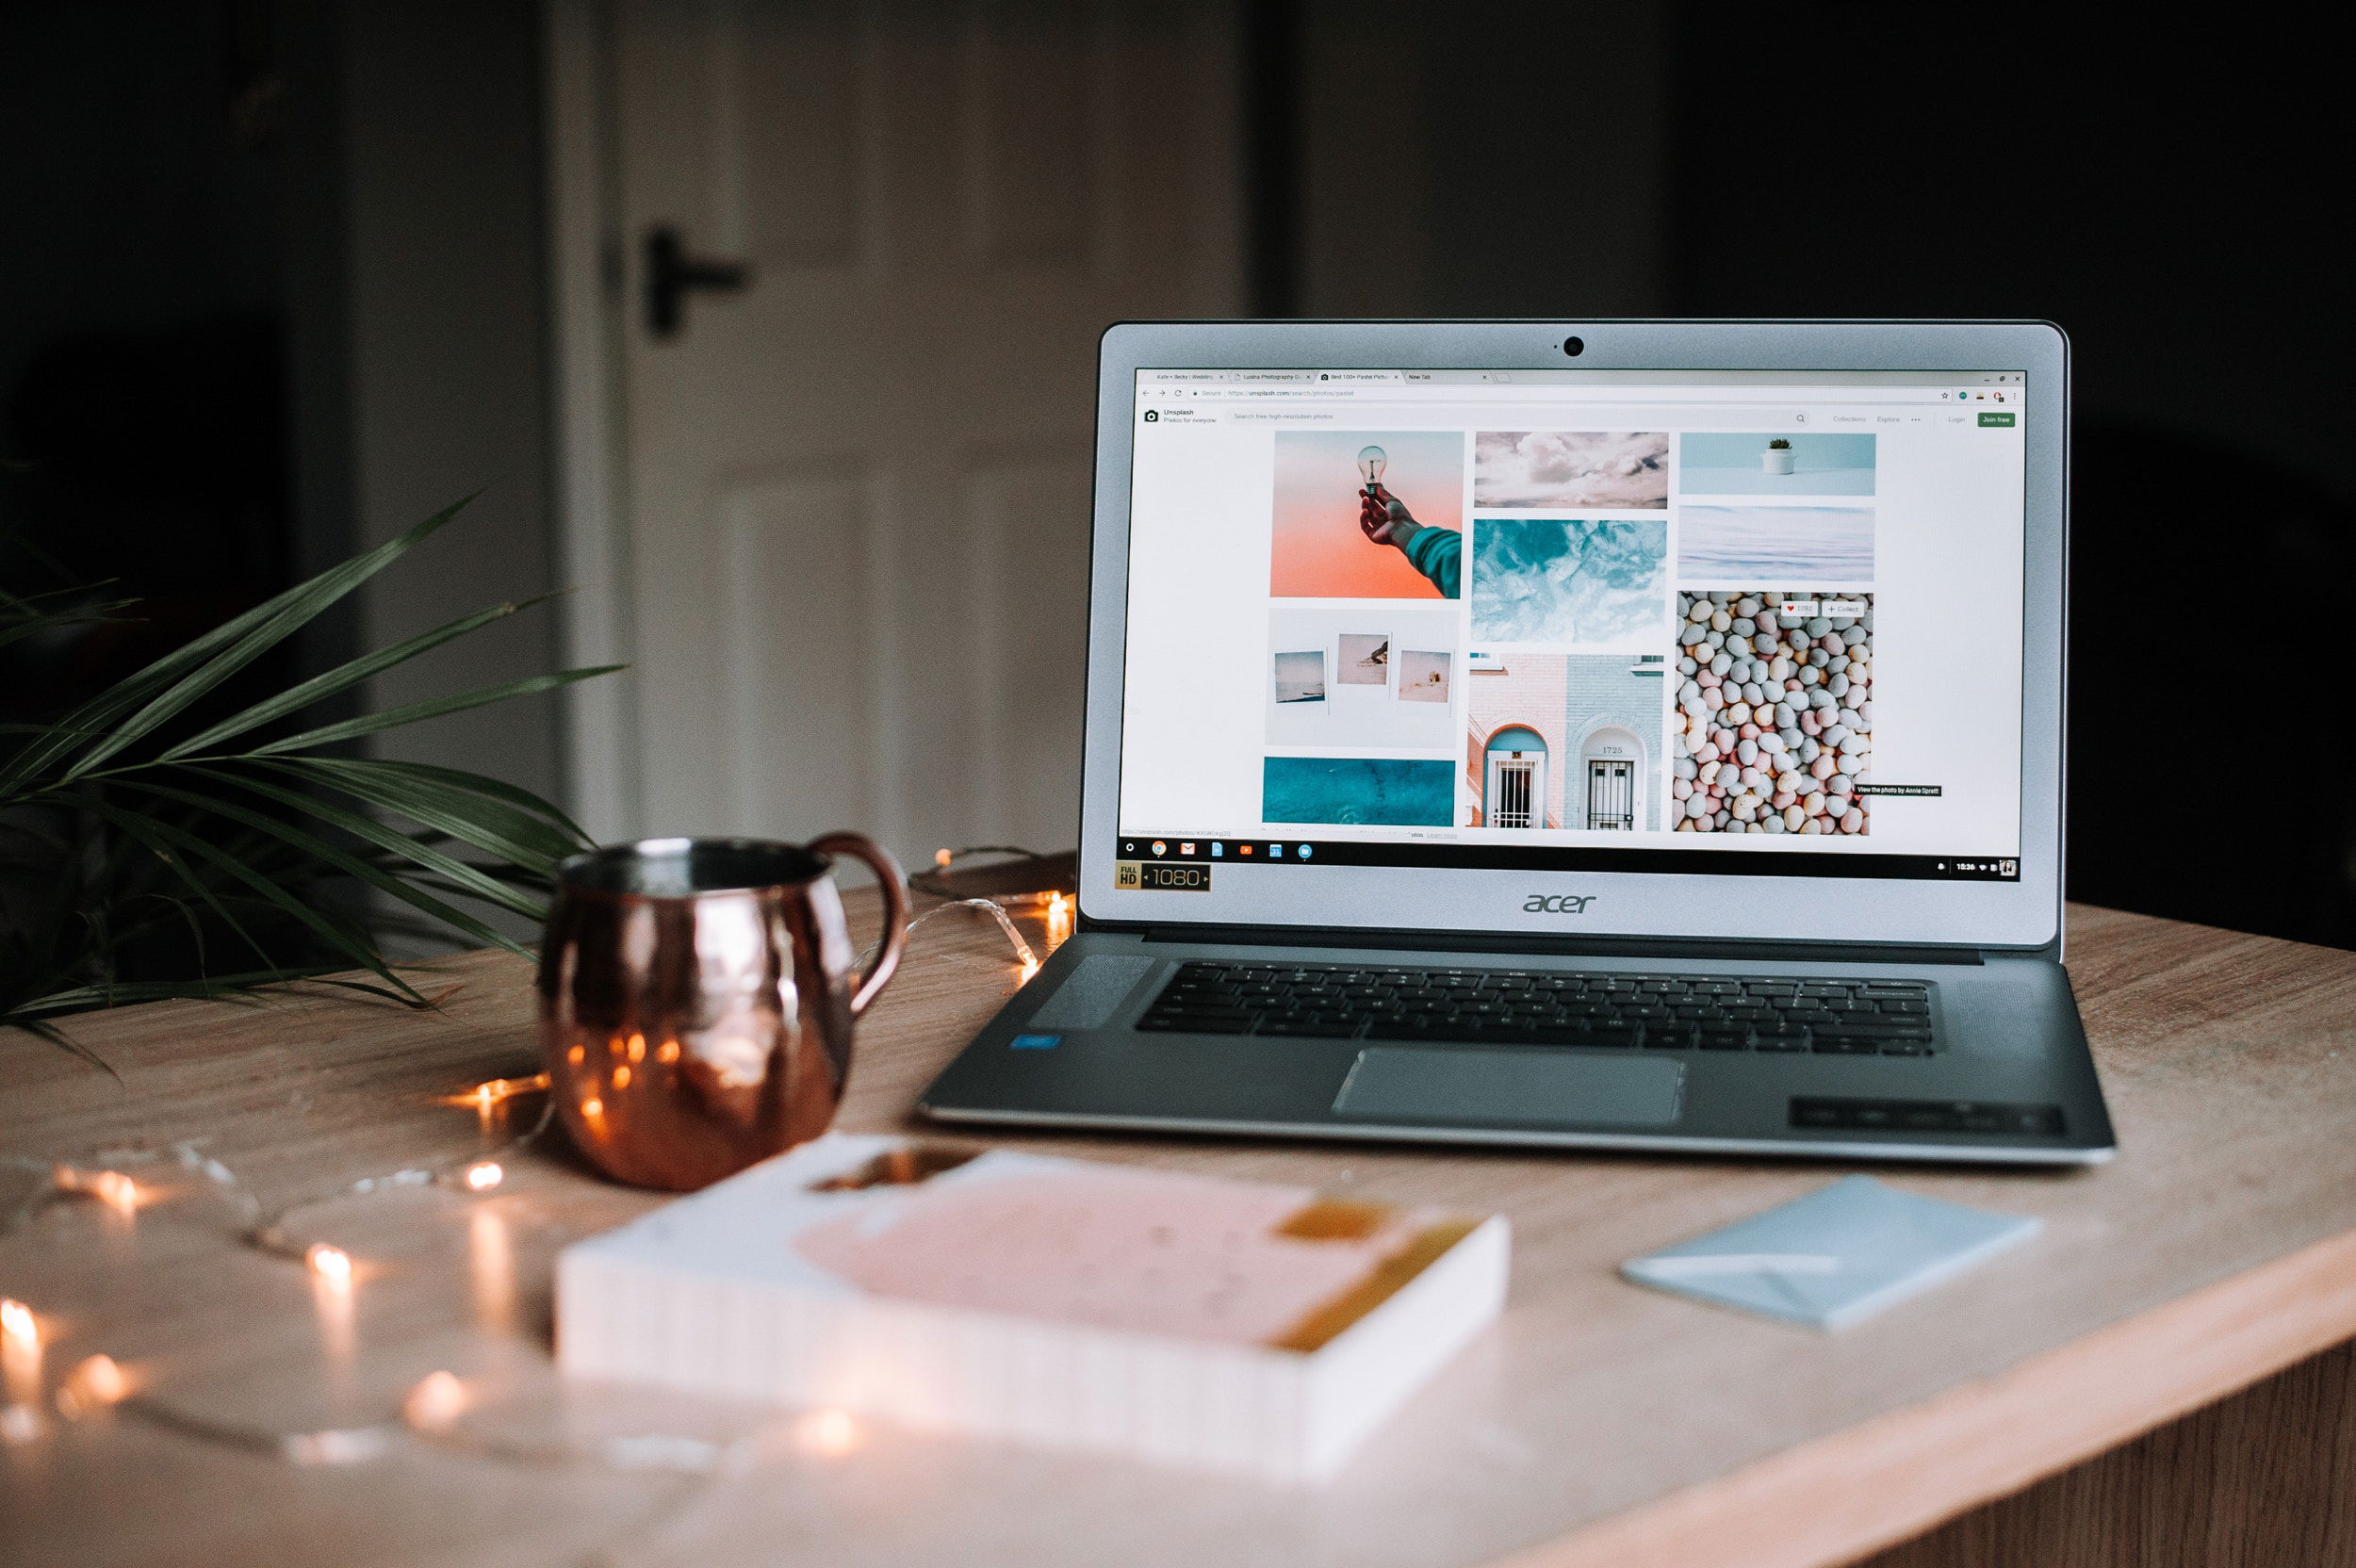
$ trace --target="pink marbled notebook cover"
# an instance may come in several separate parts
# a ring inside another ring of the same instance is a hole
[[[1219,1343],[1311,1349],[1387,1298],[1471,1227],[1439,1212],[1321,1200],[1308,1189],[1092,1165],[1059,1167],[988,1156],[917,1184],[871,1186],[865,1201],[797,1231],[788,1242],[804,1260],[866,1293],[986,1312]]]

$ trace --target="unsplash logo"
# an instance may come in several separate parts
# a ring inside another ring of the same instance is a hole
[[[1525,912],[1583,914],[1595,895],[1549,895],[1531,893],[1523,906]]]

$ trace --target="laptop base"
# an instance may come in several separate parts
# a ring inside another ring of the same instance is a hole
[[[2049,957],[1955,954],[1835,959],[1821,949],[1801,957],[1688,951],[1677,956],[1504,954],[1333,943],[1289,945],[1278,932],[1220,943],[1101,930],[1075,935],[921,1097],[919,1110],[942,1122],[1533,1147],[2037,1165],[2102,1163],[2116,1147],[2064,971]],[[1927,988],[1936,1000],[1937,1047],[1920,1055],[1751,1047],[1703,1050],[1679,1019],[1590,1037],[1513,1025],[1453,1031],[1467,1037],[1394,1037],[1361,1020],[1346,1037],[1279,1032],[1258,1012],[1240,1033],[1195,1033],[1169,1025],[1171,986],[1190,965],[1226,966],[1227,973],[1305,973],[1318,965],[1365,977],[1413,979],[1420,988],[1435,974],[1514,993],[1606,994],[1607,982],[1677,988],[1750,984],[1772,995],[1778,982],[1857,994],[1900,981]]]

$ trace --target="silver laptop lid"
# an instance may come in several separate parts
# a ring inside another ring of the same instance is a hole
[[[2059,932],[2068,344],[2054,327],[2025,322],[1589,322],[1132,323],[1103,338],[1080,899],[1090,917],[1127,922],[2014,946],[2042,946]]]

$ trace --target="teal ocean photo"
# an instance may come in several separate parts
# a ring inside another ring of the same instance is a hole
[[[1269,757],[1264,760],[1263,820],[1268,823],[1446,826],[1453,821],[1454,768],[1448,760]]]

